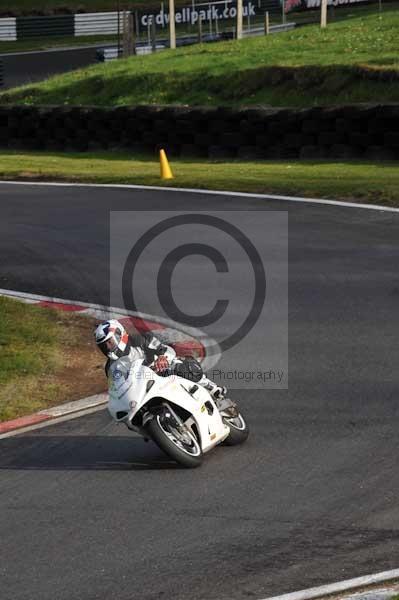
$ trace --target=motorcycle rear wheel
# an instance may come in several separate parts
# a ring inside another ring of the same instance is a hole
[[[147,426],[147,431],[155,443],[171,458],[186,468],[195,468],[201,465],[203,458],[203,454],[199,443],[195,436],[190,431],[182,436],[172,422],[168,420],[162,412],[157,412]]]

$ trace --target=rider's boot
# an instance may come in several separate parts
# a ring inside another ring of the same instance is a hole
[[[202,386],[209,391],[216,404],[224,399],[227,393],[227,388],[223,386],[219,386],[213,382],[204,375],[203,375],[201,379],[198,383]]]
[[[235,418],[238,414],[238,407],[231,399],[226,397],[227,392],[227,388],[223,386],[219,386],[210,380],[204,375],[198,383],[207,389],[210,393],[221,415],[228,418]]]

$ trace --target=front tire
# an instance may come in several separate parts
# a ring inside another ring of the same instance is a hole
[[[157,412],[147,426],[147,431],[155,443],[171,458],[186,468],[195,468],[201,465],[203,458],[201,447],[196,437],[190,431],[182,436],[172,421],[170,421],[166,418],[165,413]]]
[[[244,418],[240,412],[236,417],[222,417],[224,423],[229,426],[230,430],[228,437],[224,440],[223,445],[233,446],[238,445],[244,443],[247,439],[249,435],[249,428]]]

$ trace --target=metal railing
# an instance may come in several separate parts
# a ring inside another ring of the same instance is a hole
[[[135,52],[137,55],[142,54],[149,54],[155,51],[160,51],[169,48],[169,39],[166,38],[158,40],[156,46],[140,42],[136,45]],[[106,62],[125,56],[123,48],[115,47],[97,49],[97,61]],[[201,43],[224,41],[229,39],[233,39],[234,35],[234,31],[224,31],[220,33],[202,34]],[[187,35],[176,38],[176,46],[179,47],[193,45],[199,42],[197,35]],[[297,25],[293,22],[282,23],[284,24],[271,25],[268,29],[268,33],[273,34],[293,29]],[[265,35],[265,25],[261,27],[255,27],[251,29],[243,29],[243,37]]]

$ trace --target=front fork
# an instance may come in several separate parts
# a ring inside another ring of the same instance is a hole
[[[195,435],[191,430],[189,426],[185,423],[168,402],[164,401],[161,406],[166,410],[165,417],[169,419],[173,426],[183,435]],[[154,414],[148,411],[143,417],[143,428],[154,418]]]

